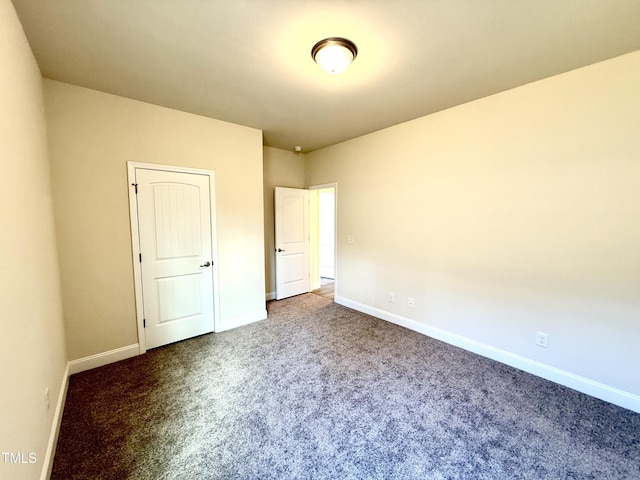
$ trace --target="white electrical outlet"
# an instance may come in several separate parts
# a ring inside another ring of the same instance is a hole
[[[541,332],[537,332],[536,335],[536,345],[542,347],[547,348],[548,346],[548,334]]]
[[[407,301],[407,304],[409,308],[415,308],[415,302],[414,298],[410,297],[409,297]]]
[[[391,293],[388,293],[387,301],[390,303],[394,303],[395,301],[395,294],[390,292]]]
[[[46,410],[49,411],[50,407],[50,397],[49,390],[50,389],[46,388],[44,393]]]

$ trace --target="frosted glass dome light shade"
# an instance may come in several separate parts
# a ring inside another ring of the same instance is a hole
[[[347,68],[357,55],[357,48],[355,44],[349,40],[338,37],[331,37],[320,41],[314,45],[311,51],[311,55],[314,60],[326,73],[333,75],[341,73]]]

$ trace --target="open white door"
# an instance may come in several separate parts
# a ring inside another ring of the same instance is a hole
[[[275,187],[275,255],[276,277],[276,299],[278,300],[310,291],[309,226],[309,191],[304,189]]]
[[[211,175],[142,168],[135,168],[135,178],[141,277],[145,345],[147,349],[152,348],[214,331],[213,266],[211,199]]]

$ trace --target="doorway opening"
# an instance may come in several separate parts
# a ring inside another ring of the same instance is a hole
[[[311,217],[311,227],[310,232],[311,242],[311,289],[313,293],[333,300],[335,295],[337,279],[337,266],[336,262],[337,256],[336,246],[337,206],[336,198],[337,190],[337,184],[326,184],[308,187],[310,191]]]

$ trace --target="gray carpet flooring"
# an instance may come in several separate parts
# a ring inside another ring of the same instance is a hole
[[[53,479],[597,479],[640,479],[640,415],[402,328],[340,306],[320,296],[309,294],[267,304],[270,319],[223,333],[207,335],[157,349],[141,356],[71,376],[53,470]]]

